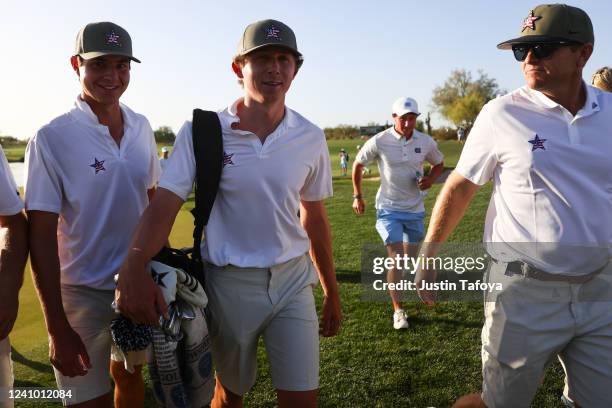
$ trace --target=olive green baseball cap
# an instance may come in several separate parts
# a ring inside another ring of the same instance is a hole
[[[550,43],[564,41],[583,43],[594,43],[594,36],[592,23],[586,12],[579,8],[563,4],[546,4],[538,6],[529,12],[527,17],[523,20],[519,37],[503,42],[496,46],[500,49],[510,49],[513,44],[528,43]]]
[[[141,61],[132,55],[132,44],[131,39],[127,31],[118,25],[111,22],[96,22],[88,24],[81,29],[77,35],[74,55],[79,56],[85,60],[106,55],[114,55],[125,56],[136,62],[140,63]]]
[[[287,48],[296,56],[299,66],[303,61],[303,56],[298,50],[295,34],[291,28],[285,24],[277,20],[268,19],[255,22],[247,26],[238,45],[238,50],[237,57],[240,57],[267,46],[275,46]]]

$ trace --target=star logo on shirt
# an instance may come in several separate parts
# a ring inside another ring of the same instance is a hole
[[[535,21],[536,21],[542,18],[541,16],[535,16],[533,10],[532,10],[529,16],[526,17],[523,22],[521,31],[523,31],[528,28],[535,31]]]
[[[98,161],[98,159],[96,158],[94,158],[95,162],[94,163],[89,165],[89,167],[91,167],[95,169],[95,174],[98,174],[99,171],[106,171],[106,169],[104,167],[104,162],[106,161]]]
[[[108,45],[114,45],[120,47],[121,47],[120,38],[119,34],[118,36],[114,31],[110,31],[112,32],[106,34],[105,37],[105,44]]]
[[[234,165],[232,158],[234,156],[233,152],[232,154],[227,154],[224,150],[223,155],[223,167],[225,167],[227,165]]]
[[[155,283],[159,286],[166,288],[166,286],[163,280],[166,275],[168,275],[169,272],[160,273],[156,272],[152,267],[151,272],[152,278]]]
[[[533,145],[532,147],[532,151],[534,151],[538,149],[546,150],[544,144],[544,142],[548,139],[542,139],[536,134],[534,139],[528,141]]]

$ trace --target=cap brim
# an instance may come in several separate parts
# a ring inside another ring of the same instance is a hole
[[[553,37],[541,35],[534,35],[530,36],[523,36],[506,41],[498,44],[497,47],[498,49],[507,50],[511,49],[512,45],[518,44],[533,43],[557,43],[561,41],[576,41],[565,38],[559,37]]]
[[[396,116],[402,116],[406,114],[410,113],[414,114],[418,116],[422,113],[418,112],[415,112],[411,110],[403,110],[405,111],[393,112]]]
[[[99,52],[90,52],[78,54],[81,58],[87,60],[107,55],[113,55],[122,56],[126,57],[135,62],[140,63],[141,63],[141,61],[133,56],[118,52],[103,52],[97,51]]]
[[[267,44],[262,44],[245,51],[239,55],[243,56],[247,55],[257,50],[261,49],[265,47],[280,47],[286,49],[290,51],[298,57],[303,58],[303,55],[297,51],[292,48],[282,44],[276,43],[265,43]]]

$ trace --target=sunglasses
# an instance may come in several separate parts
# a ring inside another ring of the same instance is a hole
[[[574,45],[578,43],[572,42],[558,42],[556,43],[541,43],[531,44],[525,43],[512,45],[512,50],[517,61],[521,62],[525,60],[530,50],[532,51],[532,56],[539,60],[548,58],[558,49],[564,46]]]

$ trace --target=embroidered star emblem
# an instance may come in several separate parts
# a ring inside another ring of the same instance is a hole
[[[104,167],[104,160],[102,161],[98,161],[97,158],[94,158],[95,162],[94,163],[89,165],[91,167],[95,169],[95,174],[98,174],[99,171],[106,171],[106,169]]]
[[[546,150],[544,144],[544,142],[548,139],[542,139],[536,134],[534,139],[528,141],[533,145],[532,147],[532,151],[534,151],[538,149]]]
[[[223,155],[223,167],[224,167],[229,164],[234,165],[232,158],[234,154],[227,154],[224,150]]]
[[[524,19],[521,32],[528,28],[532,30],[535,30],[535,21],[536,21],[542,18],[541,16],[535,16],[533,10],[532,10],[530,14]]]
[[[598,107],[597,103],[593,102],[592,105],[592,109],[594,109]]]
[[[274,26],[270,26],[270,27],[266,29],[266,39],[275,39],[280,40],[280,35],[279,37],[280,32],[281,31]]]
[[[166,286],[164,282],[163,283],[163,278],[169,273],[167,272],[161,273],[157,273],[153,268],[151,270],[152,278],[157,285],[162,287],[166,288]]]
[[[105,35],[105,43],[108,45],[115,45],[120,47],[121,45],[120,41],[120,36],[118,35],[113,31],[111,31],[111,32]]]

